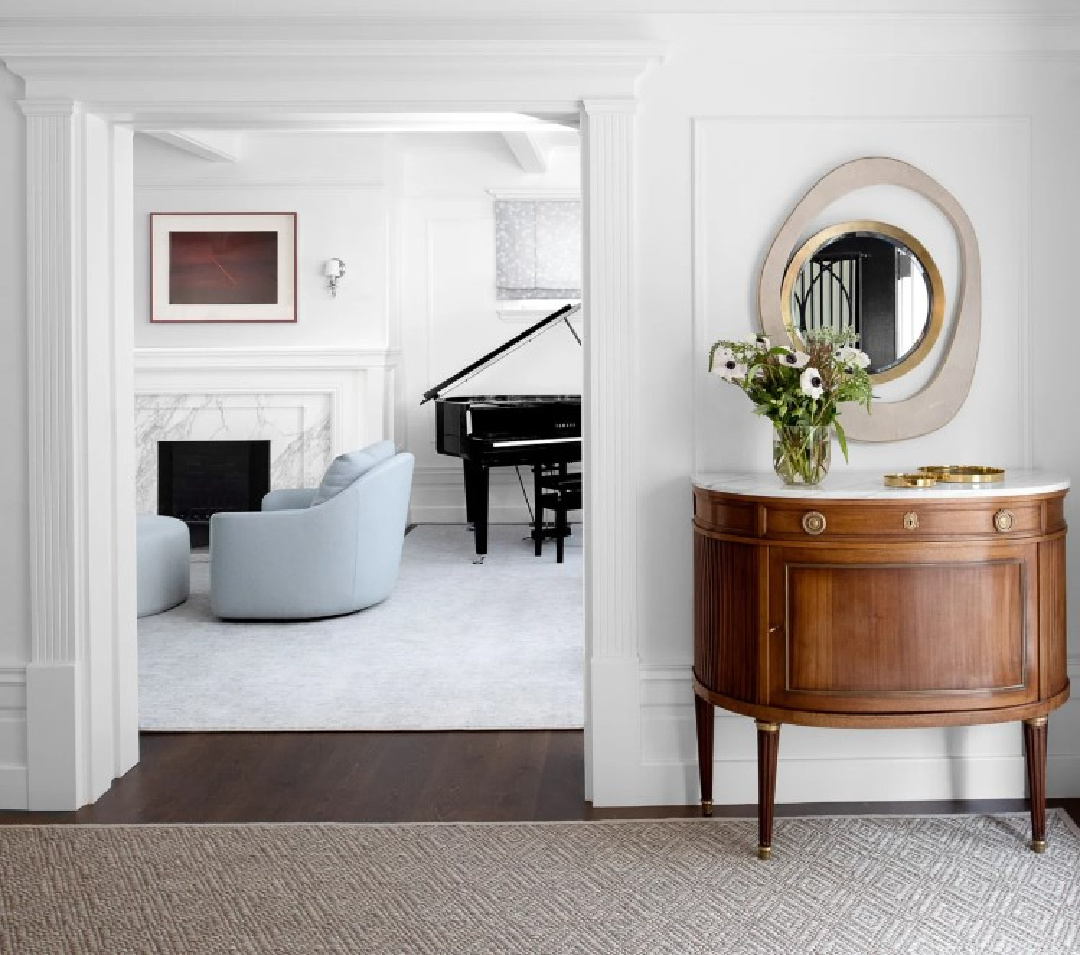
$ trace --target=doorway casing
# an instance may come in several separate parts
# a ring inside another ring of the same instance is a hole
[[[360,114],[517,112],[540,116],[580,117],[583,150],[585,354],[583,421],[585,488],[586,795],[599,805],[625,801],[641,761],[636,591],[636,509],[633,370],[635,329],[634,154],[636,82],[661,51],[608,20],[600,41],[581,24],[502,24],[495,39],[463,39],[446,22],[419,40],[415,23],[382,20],[370,28],[342,22],[328,51],[326,24],[286,20],[147,23],[132,17],[104,30],[98,22],[27,23],[7,31],[0,56],[25,81],[28,345],[31,542],[31,657],[26,666],[26,800],[14,809],[71,810],[93,801],[139,760],[135,613],[132,138],[134,128],[249,127],[286,123],[298,128],[333,128]]]

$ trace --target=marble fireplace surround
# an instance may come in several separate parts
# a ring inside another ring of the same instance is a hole
[[[395,435],[394,393],[398,355],[390,350],[166,349],[136,349],[135,374],[136,501],[138,514],[157,512],[158,440],[271,440],[271,488],[315,486],[335,454]]]

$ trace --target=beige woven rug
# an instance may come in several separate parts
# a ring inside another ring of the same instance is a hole
[[[0,951],[15,955],[249,953],[379,953],[486,953],[603,953],[611,955],[721,953],[784,955],[918,953],[1063,953],[1080,952],[1080,837],[1064,812],[1049,813],[1049,850],[1039,857],[1027,849],[1027,816],[869,817],[782,819],[777,822],[774,858],[763,863],[754,856],[755,824],[745,819],[582,823],[363,825],[57,826],[0,827]]]

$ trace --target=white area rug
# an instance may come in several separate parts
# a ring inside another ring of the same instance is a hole
[[[553,544],[545,545],[543,557],[535,558],[525,525],[495,525],[489,528],[489,554],[483,565],[472,564],[473,537],[459,525],[421,525],[407,535],[399,583],[389,601],[353,615],[311,622],[231,623],[214,618],[209,609],[209,566],[205,553],[192,559],[192,596],[179,608],[139,620],[139,674],[140,726],[147,730],[397,730],[581,728],[583,721],[583,627],[580,529],[568,539],[565,564],[556,564]]]

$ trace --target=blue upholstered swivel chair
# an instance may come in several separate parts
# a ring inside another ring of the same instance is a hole
[[[261,512],[225,512],[212,515],[210,533],[211,608],[218,617],[236,619],[300,619],[346,614],[375,604],[389,597],[397,578],[407,518],[414,459],[410,453],[395,454],[392,443],[387,441],[336,459],[318,489],[273,490],[263,499]]]

